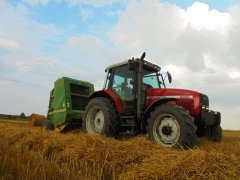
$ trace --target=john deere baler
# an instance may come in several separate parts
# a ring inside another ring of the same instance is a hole
[[[57,79],[54,84],[54,88],[52,90],[50,94],[49,107],[48,109],[47,122],[45,122],[45,127],[46,125],[48,129],[55,129],[57,128],[60,132],[61,131],[70,125],[72,126],[76,126],[81,125],[82,121],[83,114],[86,106],[88,102],[88,98],[94,91],[94,87],[91,83],[70,78],[66,77],[62,77],[62,78]]]

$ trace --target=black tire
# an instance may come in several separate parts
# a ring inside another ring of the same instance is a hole
[[[179,147],[190,148],[194,146],[196,139],[196,127],[193,119],[185,109],[179,106],[175,105],[169,105],[165,104],[167,105],[162,105],[158,107],[156,107],[154,111],[152,111],[148,120],[147,130],[151,140],[165,147]]]
[[[43,121],[41,125],[41,128],[45,130],[54,130],[54,127],[50,120],[47,119]]]
[[[92,134],[99,134],[112,137],[117,137],[119,132],[120,124],[117,111],[112,102],[106,98],[102,97],[98,97],[90,100],[85,110],[83,121],[83,128],[85,132]]]
[[[217,112],[215,116],[215,121],[213,125],[209,126],[206,127],[206,137],[207,137],[213,141],[214,142],[221,142],[222,138],[222,129],[220,125],[221,123],[221,113],[219,112]]]
[[[206,127],[204,125],[200,124],[198,124],[197,127],[196,133],[197,137],[204,137],[206,133]]]
[[[207,129],[206,137],[207,137],[213,141],[214,142],[221,142],[222,140],[222,129],[220,125],[212,125],[214,126],[209,126],[205,129]]]

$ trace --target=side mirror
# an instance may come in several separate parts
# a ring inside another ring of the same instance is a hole
[[[171,72],[167,72],[167,74],[168,80],[171,85],[172,82],[172,77],[170,73]]]

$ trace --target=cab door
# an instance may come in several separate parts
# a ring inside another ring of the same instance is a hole
[[[122,66],[114,68],[111,71],[109,87],[108,88],[112,90],[120,99],[122,103],[123,108],[126,115],[133,115],[135,112],[136,101],[135,90],[133,83],[134,81],[134,75],[133,71],[128,69],[127,65],[123,66]]]

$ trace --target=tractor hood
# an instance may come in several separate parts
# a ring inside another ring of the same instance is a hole
[[[149,88],[147,91],[147,96],[162,96],[160,97],[166,96],[172,96],[168,98],[188,98],[189,98],[195,95],[199,95],[200,93],[196,91],[189,90],[183,89],[163,88],[165,89],[155,88]],[[165,97],[167,98],[169,97]]]
[[[200,114],[200,98],[202,96],[206,97],[200,93],[196,91],[181,89],[174,89],[166,88],[162,89],[154,88],[150,88],[148,89],[147,90],[146,105],[147,107],[156,101],[162,99],[166,99],[173,98],[177,100],[177,104],[180,106],[182,106],[190,112],[190,114],[195,116]]]

